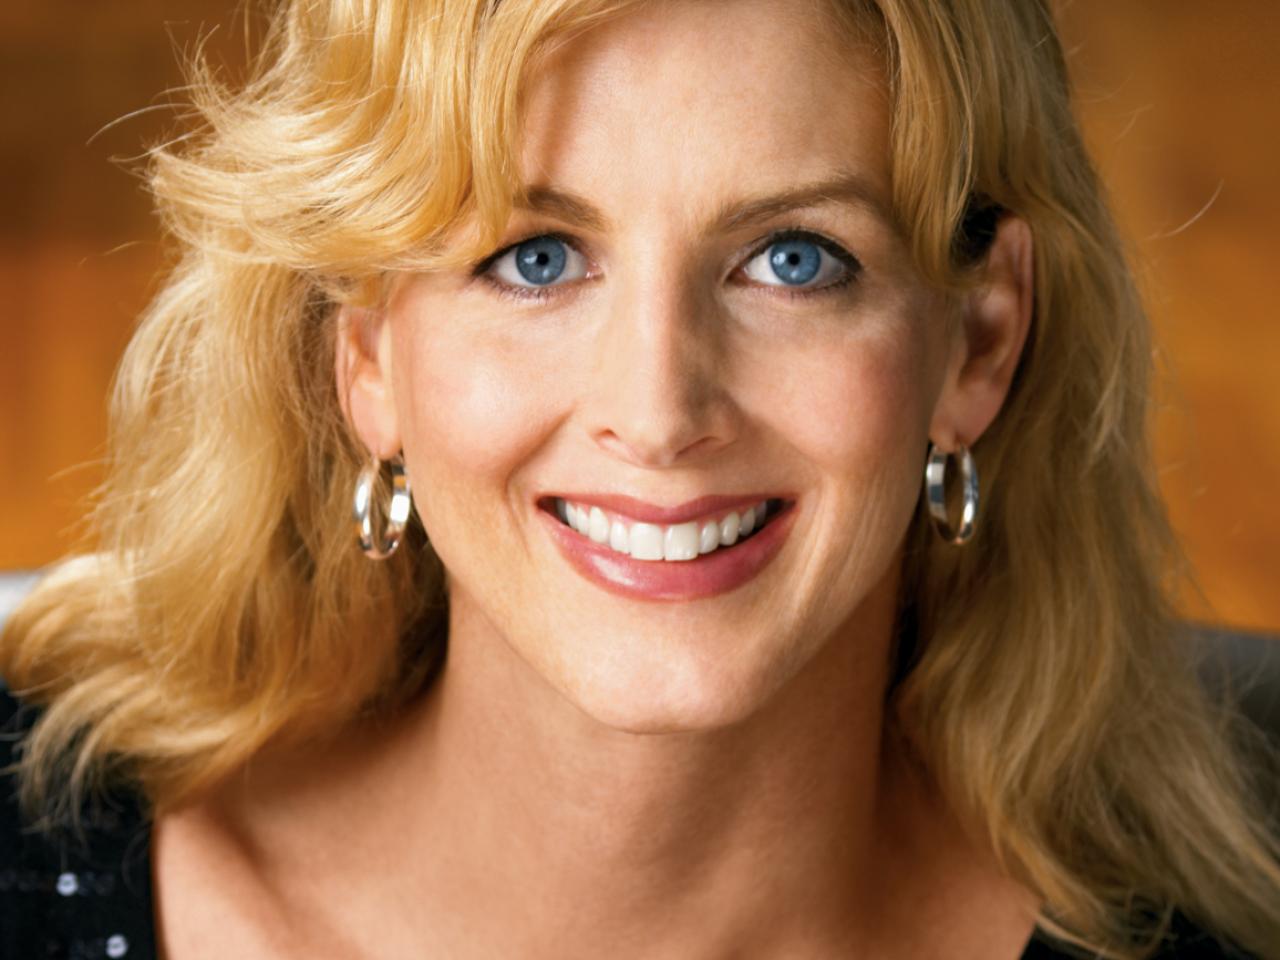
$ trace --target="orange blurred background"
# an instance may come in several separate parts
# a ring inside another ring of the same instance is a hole
[[[1242,0],[1212,5],[1184,0],[1077,0],[1061,4],[1061,21],[1077,84],[1079,113],[1140,268],[1166,368],[1157,424],[1159,480],[1204,592],[1184,598],[1187,615],[1241,627],[1280,630],[1280,507],[1280,402],[1272,391],[1280,374],[1280,193],[1273,180],[1280,168],[1280,5],[1271,0]],[[207,36],[209,49],[233,70],[244,60],[243,21],[231,0],[46,0],[0,8],[0,168],[5,199],[0,227],[0,290],[8,311],[0,331],[0,517],[0,570],[46,564],[70,547],[89,491],[100,478],[109,380],[139,310],[155,290],[164,256],[142,184],[111,160],[134,157],[175,126],[165,91],[181,84],[178,53]]]

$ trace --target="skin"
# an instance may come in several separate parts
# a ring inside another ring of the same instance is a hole
[[[268,756],[203,802],[157,819],[153,858],[165,956],[182,959],[214,955],[376,957],[1019,957],[1039,904],[970,839],[885,724],[882,707],[904,535],[918,503],[926,446],[974,443],[1000,410],[1026,335],[1031,309],[1031,232],[1020,219],[1004,219],[975,291],[954,302],[924,284],[889,213],[888,106],[878,62],[842,43],[820,16],[781,17],[769,0],[730,3],[652,5],[575,38],[542,67],[528,92],[521,178],[586,199],[606,221],[595,228],[544,212],[516,211],[501,247],[551,230],[571,237],[581,256],[544,301],[510,299],[464,269],[400,278],[385,310],[343,315],[336,372],[347,415],[368,448],[384,459],[403,449],[419,515],[449,572],[450,634],[448,664],[430,692],[398,718],[315,750]],[[782,552],[748,585],[712,598],[674,604],[620,598],[579,577],[559,554],[534,510],[536,496],[559,489],[616,492],[667,505],[709,493],[785,491],[800,512]],[[847,287],[792,301],[759,254],[773,229],[811,230],[852,253],[862,266]],[[729,228],[714,225],[723,208],[827,179],[840,170],[857,176],[859,196]]]

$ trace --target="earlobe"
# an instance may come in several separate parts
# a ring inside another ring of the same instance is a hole
[[[943,449],[954,450],[959,444],[971,445],[986,431],[1004,404],[1028,336],[1034,307],[1034,266],[1033,237],[1028,223],[1017,216],[1007,215],[1000,221],[982,267],[982,281],[966,295],[962,311],[962,332],[956,339],[953,359],[930,425],[930,438]]]
[[[365,447],[380,460],[390,459],[402,448],[391,373],[389,339],[389,329],[381,310],[341,307],[335,325],[335,380],[338,397],[344,416]]]

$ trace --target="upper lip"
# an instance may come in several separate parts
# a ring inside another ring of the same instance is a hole
[[[612,494],[563,492],[545,495],[549,507],[552,496],[579,505],[595,506],[643,522],[668,525],[699,519],[708,515],[752,506],[767,499],[790,500],[786,495],[775,492],[766,492],[726,495],[707,495],[673,506],[663,506],[646,502],[626,495]]]

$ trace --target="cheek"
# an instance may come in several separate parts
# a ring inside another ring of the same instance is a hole
[[[455,573],[488,563],[499,543],[475,533],[498,526],[519,529],[516,523],[522,506],[510,481],[515,472],[537,454],[537,449],[554,430],[552,393],[555,381],[534,365],[528,355],[522,358],[490,344],[480,347],[453,334],[421,325],[404,324],[407,329],[396,340],[393,370],[397,410],[401,419],[404,454],[416,510],[441,560]]]
[[[923,341],[900,328],[892,334],[865,337],[829,348],[820,354],[792,357],[785,367],[785,387],[778,380],[771,396],[760,396],[761,407],[805,458],[825,471],[843,477],[878,476],[904,469],[914,461],[926,438],[932,388]]]
[[[501,476],[527,455],[543,433],[542,426],[552,408],[549,395],[556,381],[524,355],[498,344],[482,345],[428,325],[405,325],[397,337],[394,363],[397,407],[402,423],[407,455],[450,467],[449,471],[433,469],[431,463],[424,464],[437,478],[466,477],[468,482]]]

